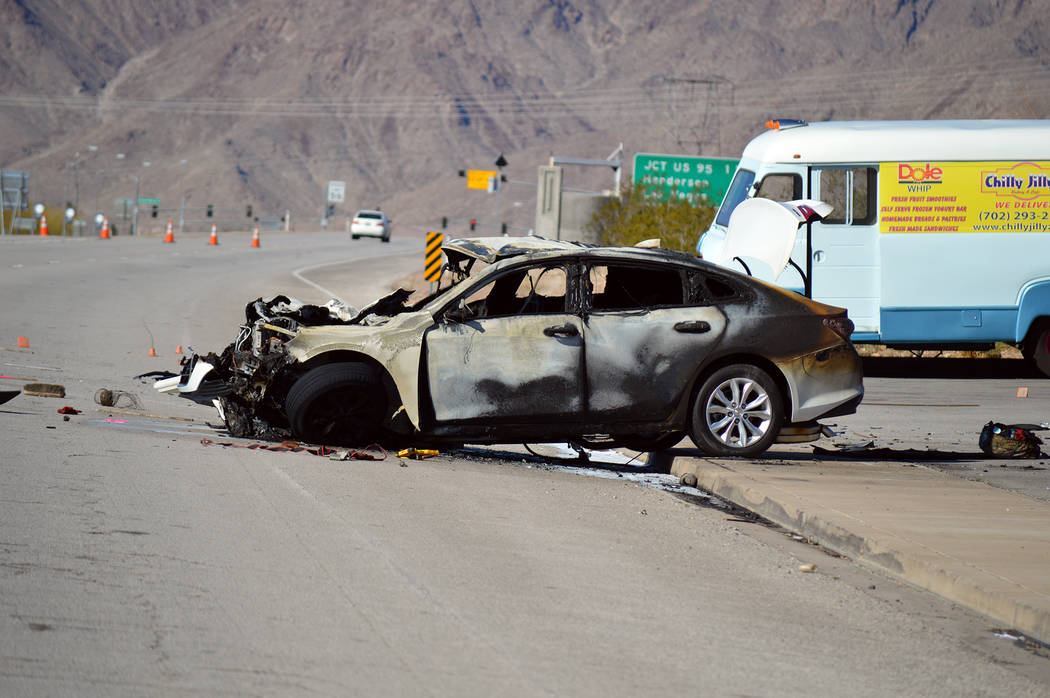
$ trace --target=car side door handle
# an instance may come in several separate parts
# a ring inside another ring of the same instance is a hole
[[[577,336],[579,332],[576,326],[570,323],[566,323],[565,325],[548,327],[543,330],[543,335],[550,337],[570,337]]]
[[[704,333],[710,331],[711,327],[709,323],[705,321],[683,321],[675,324],[673,327],[675,331],[685,333]]]

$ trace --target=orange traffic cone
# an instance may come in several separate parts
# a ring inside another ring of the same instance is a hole
[[[175,350],[175,354],[179,355],[183,353],[182,346],[180,343],[176,348]]]
[[[39,229],[39,236],[48,236],[49,234],[47,225],[46,216],[42,214],[41,217]]]
[[[100,233],[100,239],[110,239],[110,232],[108,220],[108,216],[104,217]]]
[[[28,337],[20,336],[17,339],[17,343],[19,348],[24,348],[29,349],[30,345]]]
[[[167,224],[167,228],[164,243],[174,243],[173,228],[173,223],[170,219]]]
[[[157,356],[156,355],[155,347],[151,346],[148,353],[148,356],[153,357]]]
[[[211,229],[211,233],[208,245],[218,245],[217,234],[217,226],[213,222]]]
[[[253,235],[251,243],[251,247],[257,248],[260,247],[259,234],[259,227],[257,224],[254,229]]]

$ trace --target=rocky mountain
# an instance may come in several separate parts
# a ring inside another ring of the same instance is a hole
[[[232,225],[243,224],[247,203],[256,216],[291,211],[293,222],[316,228],[328,179],[347,181],[347,198],[338,213],[380,205],[399,223],[434,227],[441,217],[503,220],[526,229],[531,225],[537,167],[553,155],[602,159],[623,143],[628,166],[634,151],[735,156],[769,117],[834,119],[1047,118],[1050,113],[1050,8],[1048,0],[745,0],[729,3],[706,0],[537,0],[515,4],[489,0],[366,3],[325,0],[3,0],[0,4],[0,34],[7,49],[0,57],[0,166],[31,171],[35,198],[57,203],[78,198],[82,213],[111,209],[115,199],[140,195],[162,199],[163,218],[185,201],[190,218],[201,218],[207,202]],[[509,181],[499,197],[466,189],[460,168],[488,169],[502,152]],[[568,187],[608,188],[612,172],[573,168],[564,179]]]

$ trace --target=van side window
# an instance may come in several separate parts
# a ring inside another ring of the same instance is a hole
[[[835,207],[833,211],[822,221],[826,224],[869,225],[875,222],[876,207],[875,203],[877,172],[874,167],[859,167],[857,168],[830,168],[817,170],[819,177],[819,199]]]
[[[797,174],[786,174],[770,174],[763,178],[756,191],[755,198],[765,198],[780,202],[786,202],[802,198],[802,183],[801,176]]]

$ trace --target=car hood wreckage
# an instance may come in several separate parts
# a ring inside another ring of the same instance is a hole
[[[156,389],[216,406],[231,436],[357,446],[378,443],[420,445],[565,441],[587,447],[623,445],[640,450],[668,449],[689,433],[700,448],[715,455],[758,455],[775,441],[819,439],[818,418],[854,412],[863,395],[859,358],[848,339],[853,327],[843,311],[681,253],[658,249],[604,248],[536,237],[456,239],[445,243],[443,280],[451,282],[415,304],[407,303],[412,292],[401,288],[358,311],[335,299],[318,307],[284,296],[250,302],[237,338],[221,352],[184,358],[181,375],[157,381]]]

